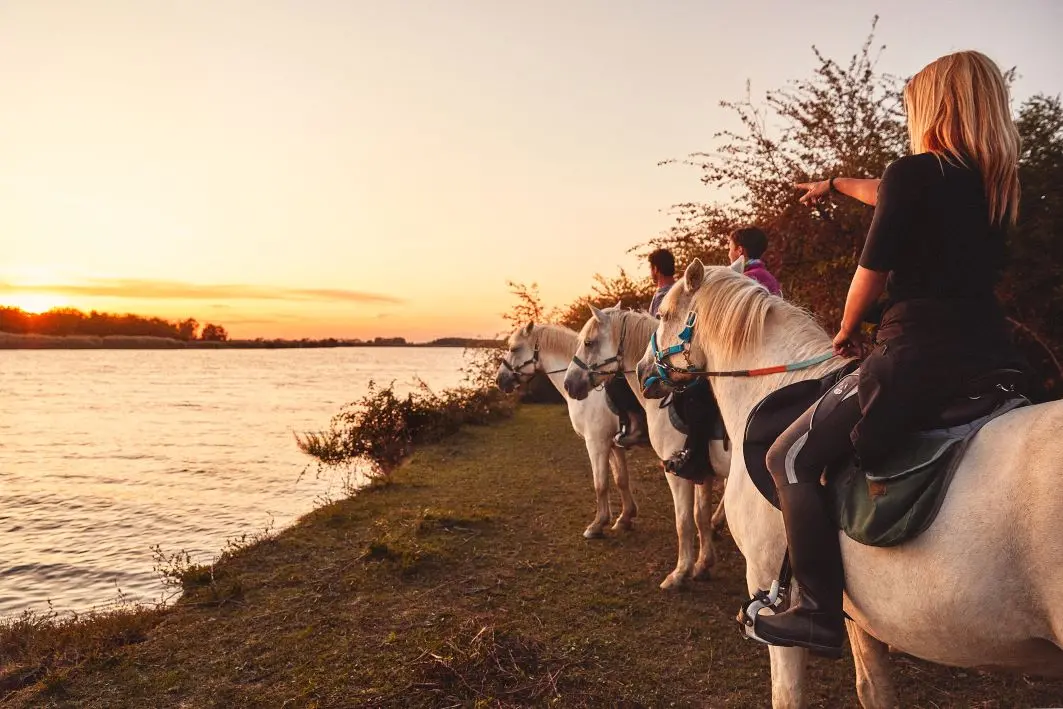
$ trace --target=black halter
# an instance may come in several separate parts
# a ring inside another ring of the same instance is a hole
[[[530,381],[539,370],[540,360],[540,350],[538,340],[534,344],[532,357],[520,364],[516,366],[511,365],[506,357],[502,357],[500,361],[501,365],[512,373],[516,379],[518,387]],[[567,371],[567,368],[543,372],[548,376],[554,374]],[[533,367],[529,372],[524,369],[530,365]]]
[[[584,362],[576,356],[573,356],[572,361],[576,366],[588,373],[593,385],[597,377],[602,377],[611,378],[624,373],[622,370],[623,350],[623,346],[627,322],[627,318],[621,318],[621,328],[617,350],[614,356],[593,364],[588,364]],[[615,363],[615,368],[604,370],[605,367]]]
[[[535,342],[532,357],[519,365],[515,367],[511,365],[506,357],[501,357],[501,365],[510,371],[516,377],[518,386],[528,382],[534,375],[538,368],[540,351],[538,341]],[[531,371],[524,371],[530,364],[532,367]]]

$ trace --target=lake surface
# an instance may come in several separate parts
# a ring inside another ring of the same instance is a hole
[[[344,495],[342,476],[318,477],[313,466],[301,477],[310,459],[297,449],[292,433],[324,429],[343,405],[365,393],[370,378],[407,392],[419,376],[435,389],[459,384],[463,359],[462,349],[394,348],[167,351],[0,351],[0,617],[30,609],[85,610],[115,602],[120,590],[129,600],[158,601],[166,590],[153,569],[153,545],[169,553],[186,550],[197,560],[208,561],[239,535],[284,527],[324,501]]]

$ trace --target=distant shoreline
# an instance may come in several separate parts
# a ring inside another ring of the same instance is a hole
[[[113,335],[107,336],[87,336],[81,335],[61,336],[7,333],[0,332],[0,350],[53,349],[198,349],[292,349],[356,347],[369,348],[394,347],[427,348],[483,348],[499,346],[499,341],[469,338],[444,338],[422,343],[415,343],[394,339],[382,339],[375,341],[343,340],[332,338],[309,340],[268,339],[211,341],[197,340],[182,340],[158,337]]]

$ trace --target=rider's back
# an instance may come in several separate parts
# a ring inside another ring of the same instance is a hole
[[[950,401],[963,394],[971,381],[996,368],[1025,368],[1011,341],[1004,314],[993,291],[1005,262],[1004,228],[991,221],[982,178],[976,170],[958,166],[929,152],[898,159],[886,171],[880,184],[875,216],[859,263],[867,269],[888,273],[888,303],[875,338],[879,346],[860,368],[860,393],[863,415],[852,437],[862,458],[871,462],[889,453],[901,431],[924,427]]]
[[[974,300],[992,300],[994,288],[1005,262],[1005,237],[1003,228],[991,223],[983,182],[978,171],[954,164],[930,152],[900,158],[888,167],[881,182],[875,216],[861,259],[861,265],[876,271],[891,271],[888,287],[891,303],[917,299]]]

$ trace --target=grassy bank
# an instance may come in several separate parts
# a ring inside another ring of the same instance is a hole
[[[11,634],[0,636],[0,696],[8,706],[183,707],[513,706],[767,706],[769,677],[766,651],[740,638],[733,617],[745,596],[741,558],[728,538],[721,542],[722,559],[713,579],[672,595],[656,588],[675,560],[674,516],[666,483],[649,455],[638,455],[632,475],[640,510],[636,531],[589,543],[580,536],[593,511],[589,464],[562,407],[525,406],[511,419],[490,427],[473,427],[416,453],[389,484],[322,508],[278,536],[235,553],[209,573],[186,575],[191,591],[171,610],[97,621],[65,632],[43,629],[27,647],[18,647]],[[1063,685],[947,669],[895,657],[895,673],[903,706],[1004,707],[1063,704]],[[855,706],[851,662],[814,661],[811,671],[815,706]]]

